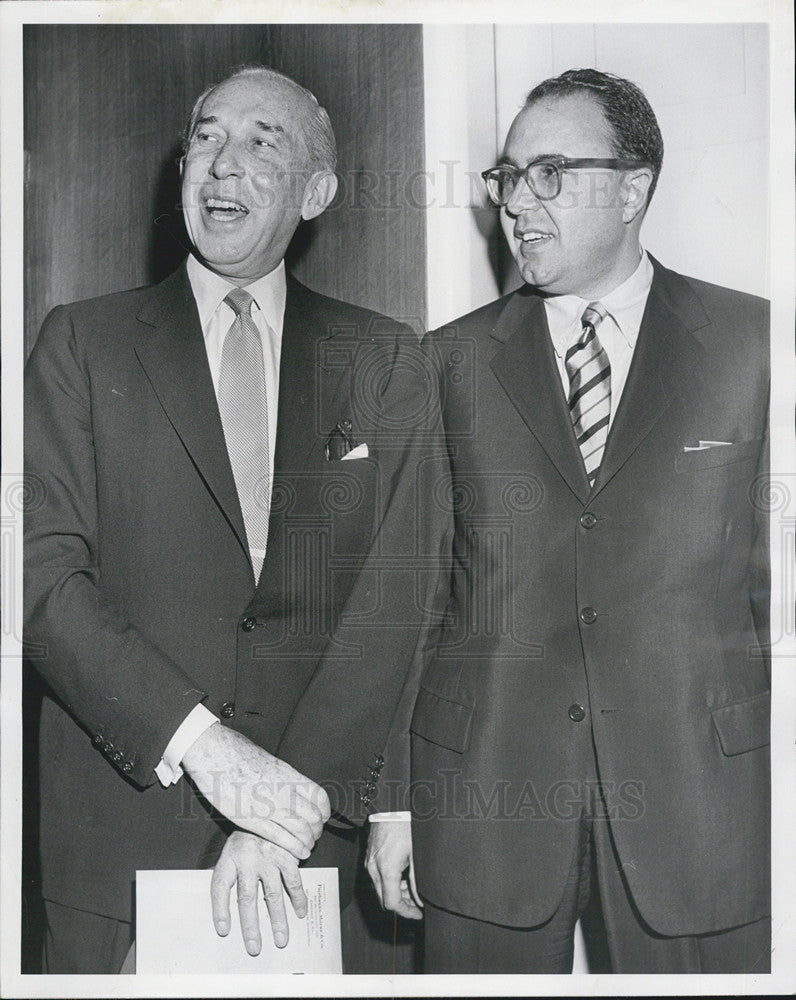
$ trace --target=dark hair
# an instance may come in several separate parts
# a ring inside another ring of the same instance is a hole
[[[620,77],[593,69],[570,69],[557,77],[546,79],[531,90],[526,100],[526,107],[546,97],[565,97],[575,95],[587,95],[599,104],[612,133],[611,137],[615,157],[643,161],[650,164],[653,174],[648,196],[648,202],[655,191],[663,160],[663,141],[656,117],[646,97],[637,85]]]
[[[310,165],[313,170],[329,169],[334,172],[336,165],[336,143],[328,114],[310,91],[285,74],[260,64],[246,64],[238,67],[222,80],[207,87],[195,101],[182,136],[183,154],[187,153],[204,100],[216,89],[223,84],[238,77],[260,75],[268,78],[286,81],[295,87],[307,100],[311,108],[304,129]]]

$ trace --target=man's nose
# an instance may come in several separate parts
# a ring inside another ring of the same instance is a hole
[[[239,150],[228,139],[221,147],[213,160],[211,164],[210,171],[215,178],[219,179],[223,179],[230,176],[240,176],[242,172],[241,160],[239,154]]]
[[[525,177],[521,176],[517,180],[511,195],[506,205],[506,210],[510,215],[516,216],[524,211],[536,209],[540,206],[540,201],[534,193]]]

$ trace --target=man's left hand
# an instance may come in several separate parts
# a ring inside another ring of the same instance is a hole
[[[258,909],[259,889],[262,885],[275,945],[280,949],[286,946],[289,936],[283,889],[286,889],[298,918],[306,917],[308,904],[297,862],[289,852],[248,832],[235,831],[229,837],[214,870],[211,882],[211,897],[214,926],[219,936],[226,936],[230,929],[230,890],[237,882],[237,900],[242,934],[247,952],[254,957],[260,953],[262,945]]]
[[[422,919],[422,902],[416,888],[412,849],[411,822],[402,820],[372,823],[369,832],[365,864],[382,907],[404,917],[417,920]]]

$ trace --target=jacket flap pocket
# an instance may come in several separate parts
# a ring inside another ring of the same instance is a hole
[[[678,473],[686,472],[735,464],[759,456],[762,446],[763,440],[759,438],[725,445],[718,445],[704,449],[677,453],[675,460],[675,468]]]
[[[410,728],[413,733],[429,741],[460,753],[466,751],[470,741],[472,717],[474,708],[442,697],[426,688],[420,687],[418,694]]]
[[[770,692],[766,691],[752,698],[715,709],[712,713],[713,722],[717,731],[723,752],[728,756],[735,755],[768,745],[770,741]]]

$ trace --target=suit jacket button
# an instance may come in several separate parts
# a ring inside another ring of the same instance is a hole
[[[131,761],[126,761],[122,766],[122,770],[126,773],[130,773],[133,769],[133,765]]]
[[[92,740],[93,745],[97,747],[101,747],[103,743],[103,738],[100,734],[96,734]]]
[[[382,755],[378,754],[375,757],[377,766],[381,767],[384,763],[384,758]]]
[[[586,529],[592,529],[597,523],[597,518],[592,512],[584,512],[580,518],[580,524]]]
[[[120,751],[116,751],[113,755],[112,759],[115,763],[120,764],[124,759],[123,755]]]
[[[587,624],[591,624],[595,622],[597,618],[597,613],[593,607],[584,607],[580,613],[580,617],[583,623]]]
[[[376,790],[376,786],[374,782],[370,781],[366,783],[366,791],[370,796]]]
[[[568,717],[574,722],[581,722],[585,717],[586,713],[584,707],[579,704],[572,704],[568,710]]]
[[[102,747],[103,752],[109,755],[113,752],[114,748],[110,742],[105,742]]]
[[[248,632],[253,630],[256,626],[257,622],[256,618],[252,617],[246,617],[241,621],[240,626],[242,630]]]
[[[234,703],[230,702],[226,702],[222,704],[220,709],[220,713],[223,718],[232,718],[235,714],[235,707]]]

